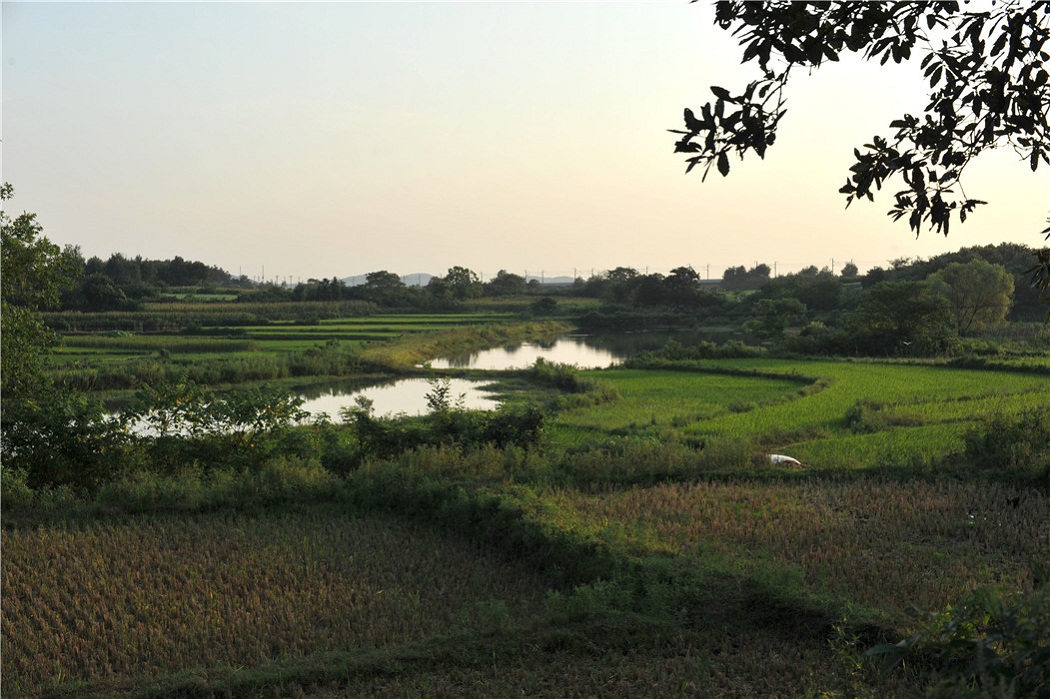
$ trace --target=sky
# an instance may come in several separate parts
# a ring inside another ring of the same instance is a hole
[[[687,265],[714,279],[728,266],[767,264],[782,275],[810,265],[839,269],[850,260],[863,270],[901,258],[924,258],[974,245],[1016,242],[1040,248],[1050,201],[1050,170],[1034,173],[1008,148],[984,154],[969,167],[963,182],[968,196],[989,201],[946,238],[925,229],[919,236],[887,217],[891,196],[849,206],[837,189],[845,182],[853,151],[906,112],[921,113],[926,101],[919,66],[871,65],[850,58],[792,78],[777,142],[765,156],[732,161],[730,176],[685,174],[683,155],[672,153],[684,106],[699,110],[715,84],[737,91],[757,76],[730,35],[713,25],[714,7],[703,2],[318,2],[2,3],[2,178],[15,186],[10,212],[35,211],[48,239],[104,259],[114,253],[159,260],[182,256],[253,278],[289,281],[358,275],[373,271],[440,274],[462,265],[489,279],[500,270],[547,277],[598,273],[619,266],[663,273]]]

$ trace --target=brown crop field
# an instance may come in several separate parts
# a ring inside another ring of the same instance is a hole
[[[888,613],[902,622],[911,604],[933,611],[945,607],[979,586],[1002,585],[1016,590],[1032,586],[1030,563],[1050,560],[1050,497],[1042,493],[991,484],[892,482],[862,479],[849,482],[809,479],[791,482],[678,483],[592,494],[564,490],[554,498],[597,521],[617,522],[634,532],[651,549],[702,561],[711,557],[728,560],[735,566],[753,572],[765,566],[796,573],[810,593],[829,594]]]
[[[401,521],[336,513],[286,515],[165,517],[111,523],[71,524],[3,532],[3,673],[4,695],[36,692],[59,682],[80,682],[149,677],[196,667],[258,665],[320,652],[362,650],[418,640],[434,634],[484,627],[493,606],[515,619],[535,612],[548,586],[534,574],[465,543]]]

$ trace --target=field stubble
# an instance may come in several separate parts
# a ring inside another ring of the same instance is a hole
[[[332,513],[180,517],[129,520],[121,523],[67,524],[3,532],[3,674],[5,695],[41,690],[58,681],[102,681],[161,675],[196,667],[251,666],[333,650],[354,651],[419,640],[435,634],[477,628],[491,622],[491,608],[500,608],[507,621],[527,618],[539,608],[547,586],[537,575],[464,542],[397,520]]]
[[[1032,587],[1032,563],[1050,562],[1050,496],[998,485],[950,482],[838,481],[815,479],[795,482],[680,483],[609,491],[597,494],[565,489],[552,496],[556,501],[598,521],[613,521],[641,533],[650,548],[700,560],[713,555],[747,571],[773,562],[777,568],[800,571],[808,592],[831,595],[888,613],[899,623],[912,605],[937,611],[979,586],[998,585],[1017,590]]]

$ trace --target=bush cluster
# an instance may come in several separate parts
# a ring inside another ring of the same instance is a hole
[[[883,659],[884,669],[888,670],[906,662],[923,670],[928,683],[925,696],[940,699],[991,697],[1043,697],[1050,689],[1050,582],[1044,579],[1039,587],[1021,594],[1007,594],[984,587],[973,592],[958,605],[927,617],[916,634],[895,644],[878,645],[867,652],[869,656]]]
[[[1044,479],[1050,478],[1050,407],[1043,406],[1026,410],[1018,417],[996,415],[964,433],[965,456],[980,468],[1026,473]]]

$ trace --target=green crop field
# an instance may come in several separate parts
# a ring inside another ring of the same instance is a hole
[[[915,365],[899,363],[747,359],[704,362],[675,371],[609,369],[586,374],[610,382],[621,393],[621,401],[560,416],[558,423],[563,439],[571,443],[599,435],[640,434],[676,439],[749,440],[771,451],[787,453],[815,468],[853,468],[888,463],[925,463],[959,450],[962,432],[980,420],[998,414],[1016,414],[1026,408],[1050,404],[1050,376],[1003,370],[973,370],[934,365]],[[850,425],[847,415],[859,405],[868,415],[868,424]]]
[[[92,492],[58,488],[33,492],[16,479],[4,484],[2,669],[4,696],[839,696],[876,697],[920,694],[936,668],[921,658],[886,676],[863,651],[915,635],[980,589],[1008,599],[1037,590],[1050,557],[1047,425],[1038,421],[1050,403],[1050,380],[1037,357],[1025,364],[771,359],[760,358],[669,362],[648,357],[614,368],[582,372],[547,364],[491,379],[511,406],[488,417],[445,409],[426,417],[381,422],[359,413],[345,423],[292,426],[266,439],[274,456],[247,462],[255,441],[236,453],[222,440],[156,453],[134,443],[120,453],[131,462]],[[561,324],[512,322],[510,315],[332,317],[300,325],[281,318],[239,326],[237,337],[161,334],[73,335],[55,372],[87,387],[113,383],[152,385],[189,377],[211,384],[374,372],[423,372],[417,366],[460,347],[494,346],[565,331]],[[974,434],[989,442],[1031,413],[1032,437],[1015,431],[1001,454],[972,450]],[[774,464],[770,453],[793,455],[802,465]],[[534,429],[528,442],[513,441],[522,428]],[[542,421],[524,409],[542,405]],[[913,606],[935,615],[912,617]]]
[[[661,433],[660,426],[682,428],[706,422],[731,410],[748,409],[758,405],[786,400],[811,382],[805,379],[791,377],[777,378],[678,371],[612,369],[585,374],[610,382],[618,391],[620,399],[593,408],[565,413],[558,420],[560,439],[568,443],[580,443],[594,438],[595,434]]]
[[[61,327],[100,326],[107,328],[112,324],[135,328],[131,330],[65,333],[60,358],[73,356],[84,359],[98,359],[107,356],[149,355],[160,351],[195,355],[199,358],[217,353],[233,355],[256,351],[297,352],[334,340],[360,346],[364,343],[394,340],[407,334],[436,332],[465,327],[477,327],[515,321],[515,317],[508,313],[379,315],[321,318],[308,322],[279,318],[260,324],[245,319],[276,315],[269,307],[244,304],[187,303],[157,305],[136,313],[79,314],[50,314],[51,322]],[[200,336],[202,324],[206,326],[208,336]]]

